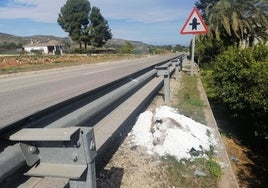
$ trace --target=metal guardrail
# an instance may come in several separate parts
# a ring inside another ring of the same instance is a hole
[[[169,79],[171,74],[175,73],[175,78],[178,79],[179,70],[182,70],[182,64],[184,55],[179,56],[161,63],[161,65],[148,69],[144,72],[136,73],[138,76],[119,87],[106,93],[85,105],[69,113],[50,123],[43,128],[24,128],[6,135],[10,141],[16,142],[14,146],[9,146],[0,153],[0,183],[12,174],[27,163],[28,166],[32,167],[25,175],[40,177],[59,177],[69,183],[70,187],[83,187],[96,188],[95,162],[96,154],[96,147],[93,128],[80,127],[113,104],[120,100],[125,96],[137,90],[143,85],[152,79],[156,76],[163,76],[164,80],[165,98],[165,102],[169,103]]]

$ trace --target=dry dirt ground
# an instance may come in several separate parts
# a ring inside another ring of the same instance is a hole
[[[97,55],[75,54],[66,54],[61,56],[49,55],[26,55],[0,56],[0,75],[7,74],[19,73],[29,71],[45,70],[47,69],[63,67],[79,65],[87,64],[91,64],[101,62],[111,61],[115,60],[130,59],[143,57],[143,55],[125,55],[109,54]]]
[[[2,68],[14,66],[24,66],[28,64],[33,65],[42,64],[59,63],[74,62],[87,63],[91,62],[92,63],[98,62],[101,60],[102,62],[104,58],[105,57],[100,55],[96,56],[85,55],[81,54],[75,54],[71,55],[63,55],[59,56],[51,55],[30,56],[25,55],[11,56],[0,56],[0,68]],[[107,59],[111,60],[113,59],[117,59],[120,57],[110,54],[112,55],[107,55]],[[124,57],[123,57],[121,58],[126,58]]]
[[[251,151],[246,147],[237,142],[233,139],[227,138],[226,136],[222,136],[224,144],[225,144],[228,155],[232,162],[231,161],[232,168],[235,174],[239,184],[239,187],[244,188],[248,188],[252,187],[252,180],[254,176],[251,171],[251,166],[253,165],[254,167],[254,162],[248,157],[248,153]],[[256,182],[257,180],[257,176],[255,180]],[[256,184],[254,185],[257,185],[257,181]]]
[[[148,155],[144,149],[140,147],[132,145],[130,136],[127,136],[124,141],[115,154],[114,154],[109,162],[104,169],[100,171],[99,175],[97,180],[98,188],[117,188],[119,187],[124,188],[147,188],[176,188],[168,182],[166,173],[159,159],[154,156]],[[227,170],[222,181],[219,181],[219,188],[225,188],[238,187],[237,181],[232,172]],[[171,79],[170,87],[171,89],[171,104],[176,102],[175,96],[179,89],[181,85],[180,78],[177,82],[175,79]],[[161,96],[157,96],[148,108],[148,109],[153,111],[154,108],[165,104]],[[211,122],[215,121],[213,116],[210,115],[211,111],[210,106],[205,105],[204,109],[206,116],[206,120]],[[235,148],[235,152],[239,152],[243,156],[243,149],[238,146]],[[203,87],[199,88],[201,93],[201,97],[206,97]],[[227,150],[230,150],[229,146],[233,146],[233,144],[228,143],[228,147]],[[225,144],[228,140],[224,138]],[[221,155],[227,155],[224,149],[225,153]],[[200,80],[199,86],[202,85]],[[230,161],[228,164],[230,165]]]

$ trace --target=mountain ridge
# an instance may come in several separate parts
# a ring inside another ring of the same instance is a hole
[[[26,44],[30,44],[33,39],[33,41],[44,42],[42,41],[56,40],[62,42],[71,42],[71,39],[68,37],[59,37],[51,35],[42,35],[24,36],[18,36],[6,33],[4,33],[0,32],[0,44],[3,43],[12,43],[26,45]],[[106,45],[104,46],[110,47],[119,46],[123,46],[127,40],[128,41],[136,47],[144,47],[153,46],[140,41],[136,41],[121,39],[114,38],[109,40],[108,40]]]

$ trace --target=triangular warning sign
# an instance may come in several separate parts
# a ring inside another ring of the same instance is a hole
[[[197,8],[194,8],[191,13],[183,27],[181,31],[179,32],[182,34],[203,34],[208,33],[208,29],[204,21]]]

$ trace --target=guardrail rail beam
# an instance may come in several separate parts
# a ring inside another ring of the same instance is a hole
[[[21,150],[28,166],[32,167],[25,175],[34,177],[53,178],[57,178],[68,179],[70,187],[96,188],[96,176],[95,167],[96,149],[93,128],[83,127],[72,127],[68,128],[26,128],[21,130],[10,136],[10,140],[19,141],[20,143]]]

